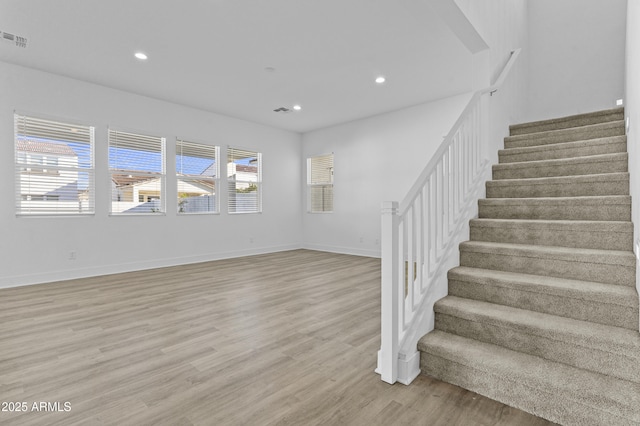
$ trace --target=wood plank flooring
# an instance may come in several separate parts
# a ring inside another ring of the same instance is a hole
[[[385,384],[374,371],[380,331],[380,261],[376,259],[302,250],[31,286],[0,290],[0,402],[27,402],[27,412],[0,412],[0,425],[435,425],[544,425],[548,422],[460,388],[421,375],[411,386]],[[33,411],[33,403],[48,402],[55,411]],[[64,411],[64,402],[70,403],[70,411]]]

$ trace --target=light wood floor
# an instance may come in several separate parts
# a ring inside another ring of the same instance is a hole
[[[0,401],[28,402],[28,413],[0,412],[1,425],[316,425],[544,425],[550,423],[462,389],[421,375],[411,386],[385,384],[374,371],[379,343],[380,317],[380,260],[302,250],[280,253],[10,289],[0,290]],[[31,412],[32,404],[39,401],[70,403],[70,412]]]

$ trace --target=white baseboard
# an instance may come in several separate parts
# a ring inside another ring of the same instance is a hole
[[[312,250],[351,255],[366,257],[380,258],[381,254],[380,250],[361,249],[359,248],[348,247],[309,243],[303,243],[302,248]]]
[[[408,385],[421,373],[420,366],[420,352],[416,350],[416,352],[407,356],[399,353],[397,378],[397,382]],[[377,351],[377,366],[374,372],[381,375],[381,371],[380,367],[381,363],[381,352]]]
[[[399,354],[398,365],[398,377],[397,381],[405,385],[409,385],[421,372],[420,367],[420,353],[421,352],[417,351],[409,355]]]
[[[42,273],[20,275],[0,278],[0,288],[7,288],[16,287],[97,276],[174,266],[233,258],[264,254],[299,249],[303,248],[301,244],[291,244],[289,245],[273,246],[241,250],[203,254],[203,255],[156,259],[148,261],[115,264],[73,269],[60,270]]]

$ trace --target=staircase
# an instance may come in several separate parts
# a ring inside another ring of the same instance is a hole
[[[555,422],[568,425],[640,425],[640,344],[638,295],[635,288],[636,261],[632,249],[631,205],[623,108],[512,126],[503,151],[499,150],[499,164],[493,166],[493,180],[486,183],[486,199],[479,200],[479,218],[470,221],[470,240],[460,245],[460,266],[448,271],[449,295],[435,303],[435,330],[423,337],[418,344],[422,373],[457,385]]]

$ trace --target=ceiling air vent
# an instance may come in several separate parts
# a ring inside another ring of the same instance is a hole
[[[285,107],[280,107],[278,108],[273,110],[274,112],[279,113],[289,113],[290,111],[291,110]]]
[[[2,40],[13,43],[18,47],[25,48],[27,47],[27,38],[10,33],[0,31],[1,36]]]

